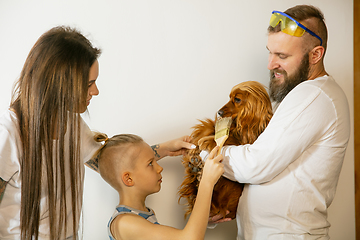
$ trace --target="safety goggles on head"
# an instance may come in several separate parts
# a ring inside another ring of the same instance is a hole
[[[287,34],[292,36],[301,37],[305,32],[306,31],[313,36],[319,39],[320,41],[320,46],[322,46],[322,39],[317,35],[313,32],[300,23],[290,16],[285,13],[278,11],[273,11],[271,17],[270,22],[270,26],[274,27],[278,25],[281,21],[281,31]]]

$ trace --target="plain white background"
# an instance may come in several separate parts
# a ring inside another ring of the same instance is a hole
[[[100,66],[100,75],[97,82],[101,94],[92,100],[86,120],[92,129],[104,132],[111,136],[118,133],[134,133],[140,135],[151,145],[192,133],[190,128],[197,123],[197,119],[213,118],[217,109],[227,102],[230,89],[240,82],[248,80],[258,81],[268,86],[269,79],[267,67],[266,31],[272,10],[284,10],[297,4],[312,4],[319,7],[324,12],[329,32],[328,50],[325,59],[326,70],[334,77],[347,94],[353,119],[353,1],[318,0],[308,1],[282,0],[278,1],[210,0],[68,0],[0,0],[0,110],[4,111],[9,105],[13,83],[18,77],[28,52],[40,35],[55,25],[68,25],[79,28],[94,44],[102,49],[103,53],[99,60]],[[106,225],[118,200],[116,192],[104,182],[98,174],[87,169],[85,180],[84,225],[84,239],[108,239]],[[329,210],[330,234],[332,239],[355,239],[353,129],[335,199]],[[184,175],[180,157],[162,159],[160,163],[164,168],[162,190],[148,198],[147,204],[155,210],[160,223],[180,228],[185,225],[183,206],[178,204],[177,189]],[[236,226],[235,221],[217,226],[216,230],[208,230],[205,240],[236,239]]]

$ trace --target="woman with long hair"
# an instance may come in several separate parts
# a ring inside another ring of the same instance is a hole
[[[82,203],[84,172],[84,162],[96,171],[97,165],[96,159],[90,159],[100,146],[93,138],[93,134],[80,116],[86,110],[91,98],[99,93],[96,84],[99,68],[98,60],[101,50],[92,46],[91,42],[75,29],[68,27],[59,26],[51,29],[42,35],[35,44],[28,55],[15,89],[9,109],[0,117],[0,239],[77,239]],[[180,155],[181,149],[191,147],[184,137],[158,145],[153,148],[159,158],[169,155]]]

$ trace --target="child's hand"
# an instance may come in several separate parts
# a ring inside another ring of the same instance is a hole
[[[224,172],[224,165],[220,162],[223,160],[223,156],[221,154],[217,156],[216,155],[218,151],[219,147],[215,147],[210,153],[205,163],[205,165],[203,169],[203,173],[201,181],[204,181],[213,184],[214,186],[220,177]]]

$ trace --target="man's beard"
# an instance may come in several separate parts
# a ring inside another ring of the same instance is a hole
[[[282,70],[277,70],[275,69],[270,71],[270,84],[269,91],[270,99],[275,102],[280,103],[291,90],[299,84],[304,81],[308,80],[309,70],[309,53],[306,53],[303,57],[303,58],[298,69],[297,70],[292,76],[288,76],[286,71]],[[277,83],[281,80],[276,79],[275,76],[275,72],[277,72],[283,74],[284,79],[282,84]]]

